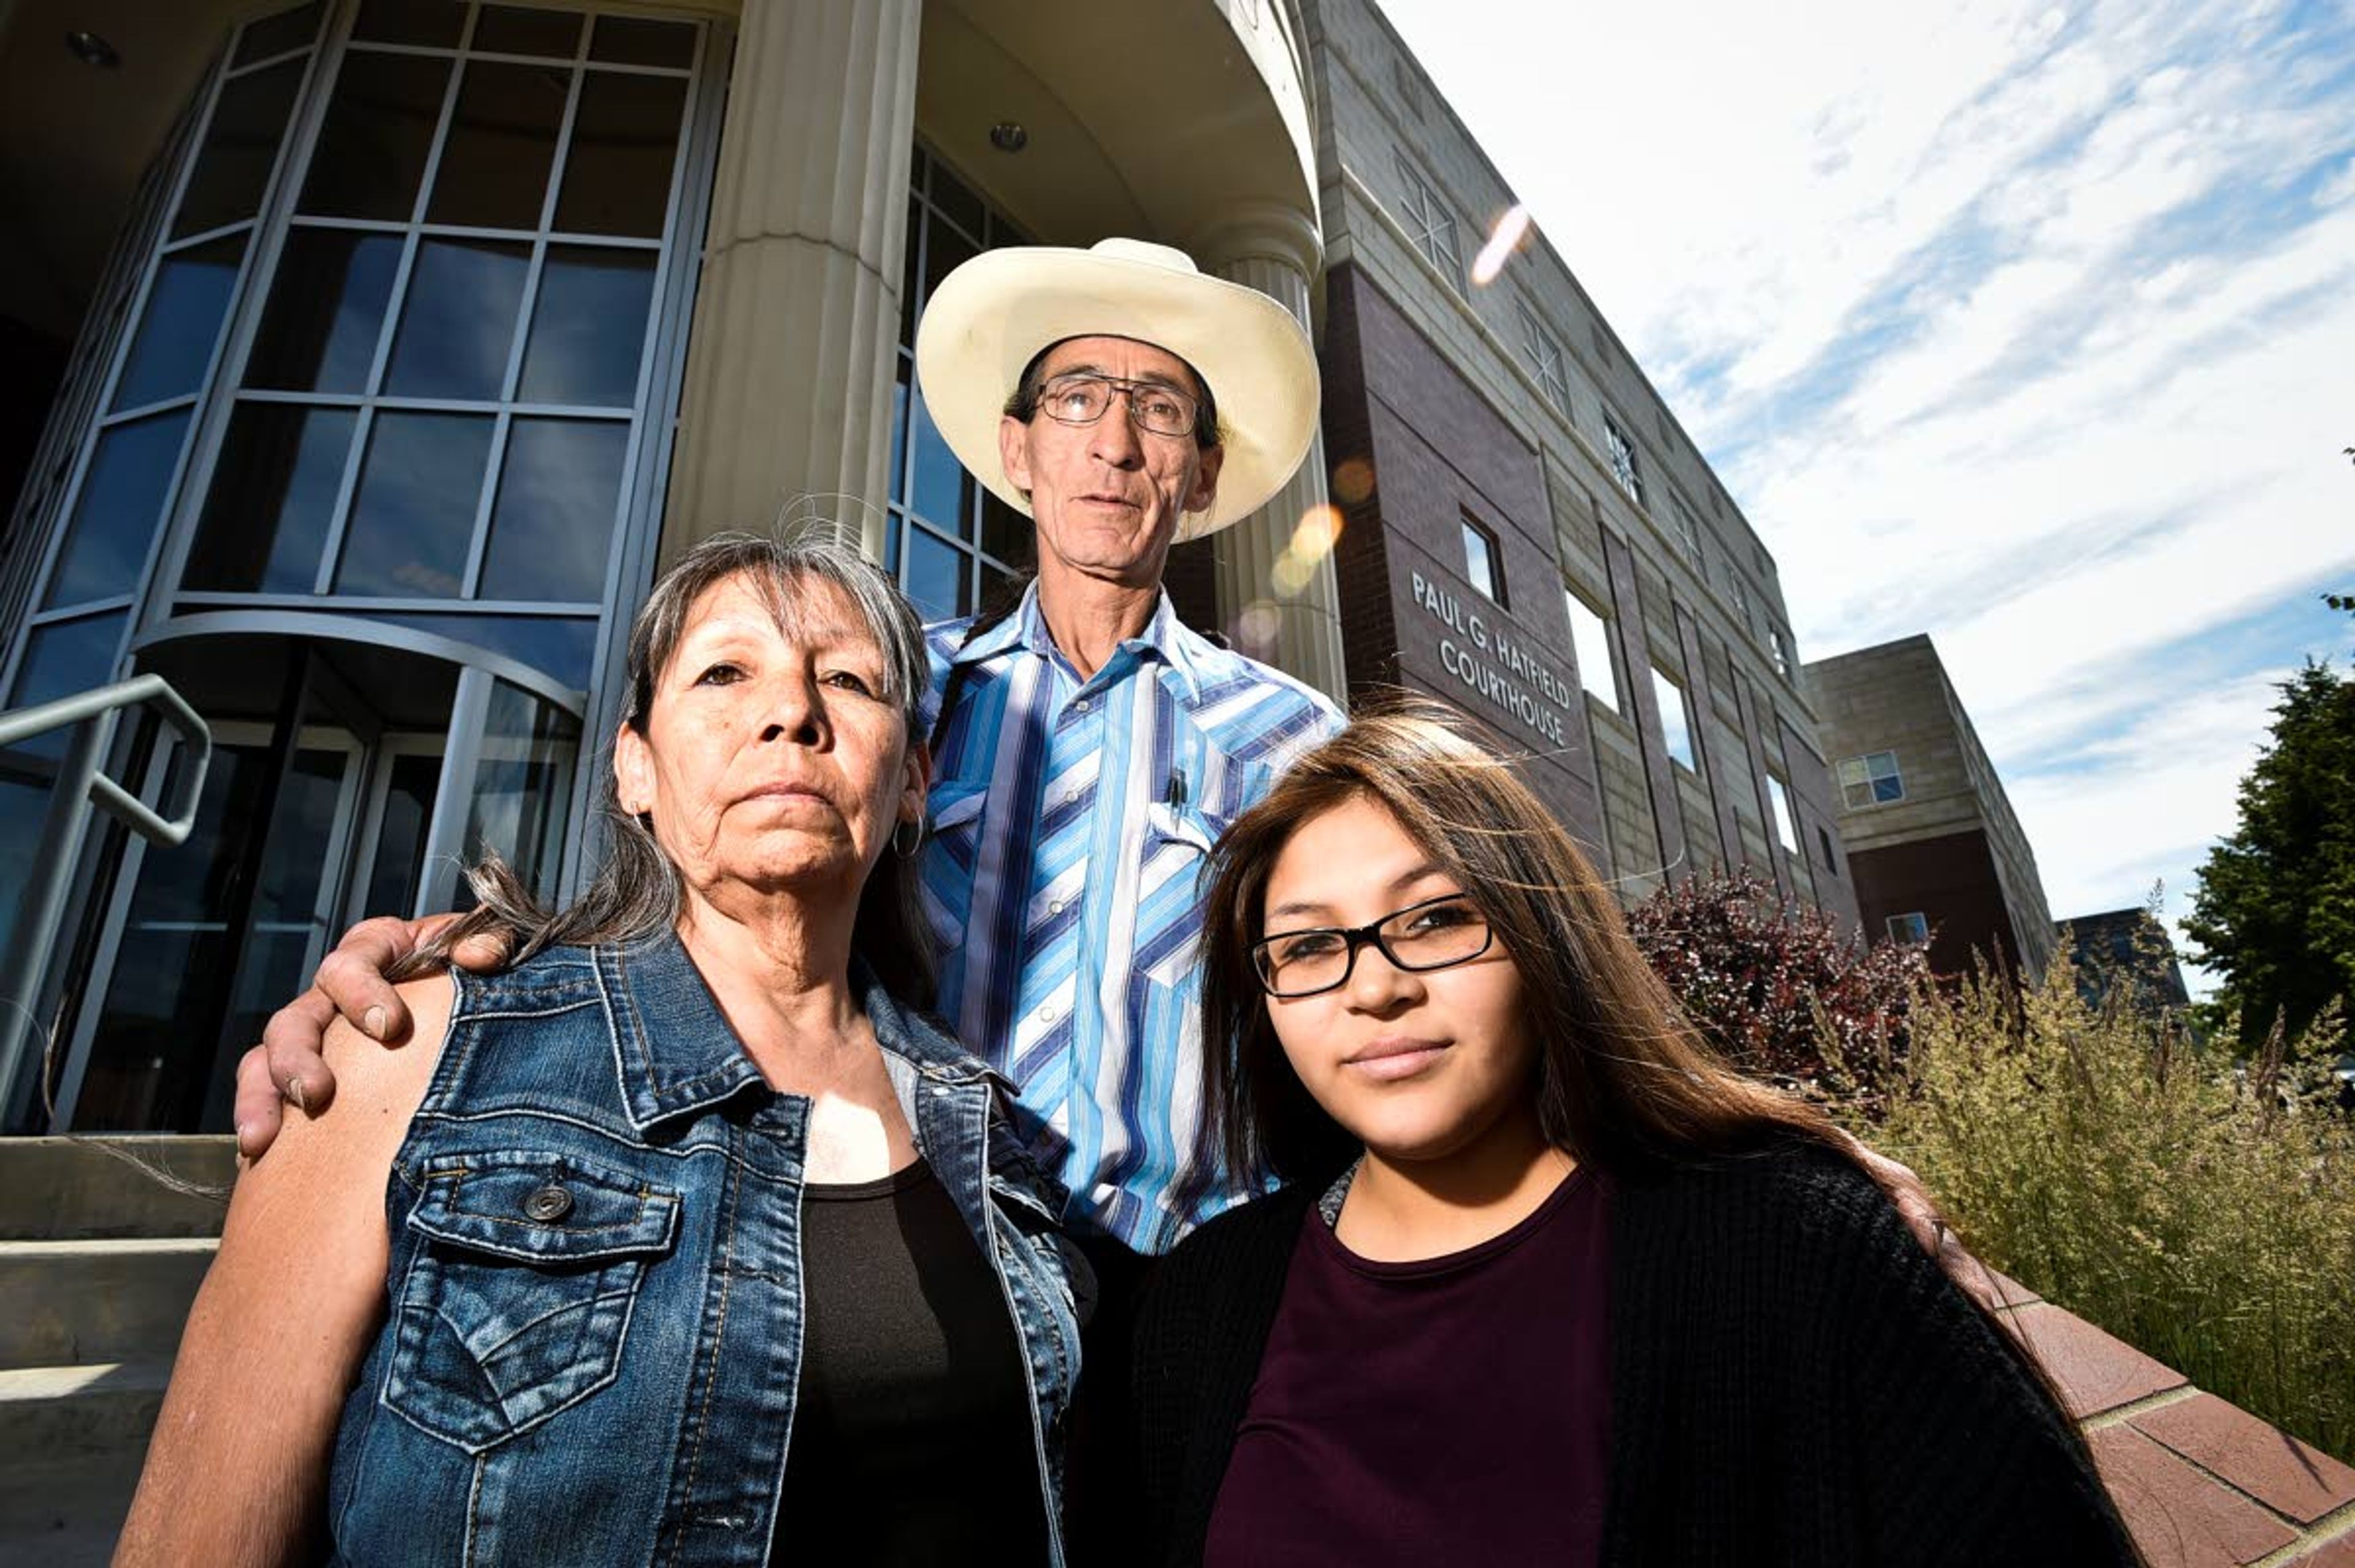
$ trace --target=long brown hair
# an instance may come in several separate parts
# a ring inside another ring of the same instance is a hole
[[[1545,1137],[1577,1159],[1615,1175],[1655,1162],[1733,1152],[1784,1136],[1849,1152],[1820,1111],[1733,1072],[1698,1036],[1629,938],[1619,905],[1578,847],[1508,763],[1470,735],[1464,719],[1433,702],[1411,699],[1358,720],[1293,765],[1267,796],[1235,820],[1215,849],[1204,916],[1202,1004],[1206,1099],[1228,1170],[1241,1182],[1325,1180],[1357,1155],[1359,1144],[1318,1106],[1293,1072],[1275,1037],[1250,951],[1262,933],[1265,890],[1273,863],[1302,824],[1354,798],[1374,801],[1479,906],[1521,976],[1538,1061],[1537,1102]]]

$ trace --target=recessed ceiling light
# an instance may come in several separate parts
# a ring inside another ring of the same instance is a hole
[[[1028,135],[1026,128],[1017,122],[1003,121],[993,125],[988,133],[990,144],[999,151],[1009,154],[1020,152],[1028,144]]]
[[[75,28],[65,35],[65,44],[69,52],[84,64],[101,69],[112,69],[122,64],[119,53],[106,39],[92,32]]]

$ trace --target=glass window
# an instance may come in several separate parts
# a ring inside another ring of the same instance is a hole
[[[1779,626],[1769,624],[1768,635],[1771,658],[1774,668],[1779,677],[1788,679],[1791,674],[1791,662],[1785,635]]]
[[[657,259],[654,251],[581,246],[550,246],[543,266],[517,398],[527,402],[626,408],[634,402]]]
[[[931,204],[940,215],[962,230],[964,236],[979,241],[986,229],[986,207],[980,195],[943,164],[933,160],[930,165],[931,176],[927,189]]]
[[[318,0],[247,25],[242,34],[231,62],[233,68],[249,65],[309,44],[316,34],[323,6]]]
[[[243,233],[228,236],[172,254],[159,267],[112,405],[118,411],[194,393],[199,389],[236,283],[246,243]]]
[[[572,73],[540,66],[474,60],[467,64],[426,217],[429,221],[461,226],[530,230],[538,226]]]
[[[1640,506],[1644,504],[1644,485],[1638,453],[1631,440],[1610,415],[1606,414],[1604,421],[1607,452],[1614,477],[1631,500]]]
[[[988,245],[1022,242],[1008,222],[919,144],[911,152],[910,227],[903,289],[885,548],[886,564],[928,616],[938,619],[1009,602],[1034,554],[1034,532],[1028,517],[971,481],[942,440],[912,384],[913,332],[930,291],[948,272]]]
[[[225,80],[170,233],[175,240],[250,219],[258,211],[306,63],[300,58]]]
[[[437,792],[442,756],[431,752],[397,755],[390,767],[378,836],[365,882],[365,910],[410,916],[412,912],[420,888],[430,819]]]
[[[443,239],[420,240],[384,389],[389,395],[472,400],[496,400],[500,397],[530,258],[528,244]]]
[[[1682,687],[1655,667],[1651,673],[1668,753],[1676,762],[1689,770],[1699,771],[1690,716]]]
[[[338,593],[398,597],[453,597],[461,592],[494,422],[491,417],[387,411],[375,420],[334,584]]]
[[[1913,912],[1887,917],[1885,923],[1889,938],[1902,944],[1925,944],[1930,941],[1930,928],[1925,914],[1920,912]]]
[[[554,227],[564,232],[660,237],[666,215],[672,170],[685,102],[686,82],[681,79],[590,71],[581,85]]]
[[[1619,709],[1607,620],[1576,593],[1565,590],[1565,599],[1572,636],[1572,646],[1582,688],[1614,711]]]
[[[577,52],[583,19],[579,14],[511,5],[485,5],[480,10],[470,46],[474,52],[524,54],[570,59]]]
[[[1463,275],[1455,214],[1402,153],[1396,158],[1403,192],[1401,215],[1412,243],[1442,274],[1453,288],[1462,289]]]
[[[692,27],[678,23],[605,16],[597,18],[590,53],[591,59],[619,63],[684,69],[693,63],[695,35]]]
[[[450,48],[457,45],[465,17],[465,6],[444,0],[365,0],[353,29],[354,39],[409,45]]]
[[[531,694],[501,680],[493,686],[472,793],[464,840],[469,854],[497,852],[542,901],[553,901],[580,733],[577,720]]]
[[[965,593],[964,554],[918,524],[907,524],[907,547],[900,568],[903,587],[928,621],[951,618],[967,613],[971,606]]]
[[[69,528],[68,539],[43,603],[53,607],[133,592],[145,561],[181,451],[190,411],[184,408],[112,426],[101,435],[92,453]]]
[[[599,625],[594,618],[542,615],[517,616],[370,611],[368,618],[410,628],[500,654],[543,672],[575,689],[587,688]]]
[[[1886,751],[1842,760],[1838,769],[1845,807],[1860,808],[1899,801],[1904,797],[1902,777],[1893,752]]]
[[[1474,588],[1493,601],[1502,603],[1503,593],[1498,547],[1494,536],[1485,528],[1466,517],[1460,518],[1460,529],[1465,554],[1466,577]]]
[[[244,380],[251,388],[355,394],[367,392],[383,319],[403,247],[400,235],[297,227],[288,234],[272,287],[268,306],[249,357]]]
[[[302,212],[325,216],[404,221],[410,218],[440,115],[453,62],[445,58],[356,50],[347,52],[314,153],[300,205]],[[462,16],[458,8],[437,1],[429,8]]]
[[[37,705],[107,683],[112,677],[114,658],[125,619],[124,613],[118,611],[46,624],[35,629],[28,639],[6,706],[13,709]],[[27,743],[29,748],[48,754],[62,751],[62,731],[53,731]]]
[[[313,591],[359,415],[355,410],[247,402],[235,411],[217,464],[204,517],[184,577],[184,587],[196,590],[294,593]]]
[[[1787,788],[1783,780],[1770,773],[1766,777],[1778,840],[1786,853],[1796,854],[1798,849],[1797,837]]]
[[[510,427],[478,594],[481,599],[593,602],[601,597],[628,444],[629,426],[620,421],[517,418]]]
[[[1565,416],[1572,412],[1560,346],[1527,305],[1519,307],[1524,361],[1548,400]]]
[[[966,481],[964,471],[931,419],[920,390],[911,397],[914,423],[913,455],[906,502],[915,514],[942,530],[969,539],[971,530],[966,521]]]

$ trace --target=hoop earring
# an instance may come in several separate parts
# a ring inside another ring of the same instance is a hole
[[[922,846],[923,837],[923,824],[921,819],[900,821],[895,828],[892,837],[892,847],[898,857],[903,860],[912,859]],[[910,827],[914,829],[913,838],[903,840],[903,835]]]

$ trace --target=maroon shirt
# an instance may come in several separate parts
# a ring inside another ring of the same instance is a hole
[[[1205,1567],[1457,1563],[1594,1564],[1601,1537],[1608,1435],[1607,1189],[1582,1168],[1512,1230],[1466,1251],[1412,1263],[1374,1263],[1350,1253],[1315,1209],[1307,1214],[1209,1524]]]

